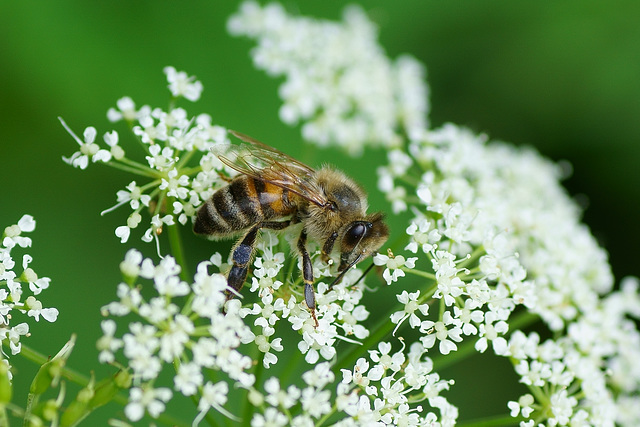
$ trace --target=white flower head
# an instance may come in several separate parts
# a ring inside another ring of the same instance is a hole
[[[302,133],[305,138],[320,145],[338,144],[352,153],[360,153],[365,144],[391,146],[398,145],[401,130],[411,135],[421,133],[426,127],[427,107],[427,89],[424,80],[424,66],[406,55],[393,62],[388,59],[376,41],[377,29],[359,7],[351,6],[345,9],[342,22],[338,23],[288,15],[281,6],[274,4],[263,7],[254,2],[245,2],[238,13],[229,20],[228,27],[232,34],[244,35],[258,40],[258,45],[253,51],[254,64],[271,75],[286,75],[279,92],[284,102],[280,110],[280,118],[287,124],[303,123]]]
[[[183,97],[188,100],[194,102],[198,100],[203,89],[202,83],[198,81],[192,76],[188,76],[186,72],[182,71],[178,72],[173,66],[167,66],[163,69],[167,76],[168,86],[171,92],[174,97]]]
[[[144,388],[134,387],[130,390],[130,399],[124,411],[128,419],[135,422],[141,419],[147,411],[153,418],[157,418],[165,409],[165,403],[172,398],[172,391],[167,388],[153,388],[148,386]]]
[[[60,120],[65,129],[76,141],[80,145],[80,150],[74,153],[69,158],[63,157],[63,160],[68,164],[81,169],[86,169],[90,160],[93,162],[109,162],[113,156],[108,150],[99,148],[99,145],[94,142],[96,138],[97,132],[94,127],[87,127],[83,133],[83,139],[81,140],[67,125],[62,118]]]

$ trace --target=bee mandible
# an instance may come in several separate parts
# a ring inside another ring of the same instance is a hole
[[[381,213],[366,214],[368,204],[366,194],[358,184],[342,172],[330,166],[324,166],[315,170],[285,154],[250,137],[234,131],[229,132],[247,144],[229,145],[228,152],[218,154],[219,159],[226,165],[240,173],[224,187],[218,190],[199,208],[194,225],[194,232],[215,239],[231,237],[244,233],[233,249],[232,258],[233,264],[228,274],[227,281],[229,287],[237,292],[244,285],[255,248],[259,229],[282,230],[293,224],[302,223],[302,230],[296,244],[301,259],[305,301],[317,326],[315,293],[313,286],[314,280],[311,260],[307,247],[307,238],[322,243],[321,260],[328,262],[335,246],[340,253],[339,278],[350,268],[369,256],[376,253],[388,238],[389,232]]]

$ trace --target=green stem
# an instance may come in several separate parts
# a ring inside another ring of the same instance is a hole
[[[152,169],[144,168],[140,165],[134,162],[128,162],[132,164],[126,164],[122,162],[126,159],[123,159],[120,161],[109,162],[105,165],[124,171],[137,175],[144,176],[152,178],[158,178],[158,173],[153,171]]]
[[[219,424],[218,423],[211,412],[209,412],[205,415],[204,419],[206,419],[209,426],[214,427],[218,426]],[[195,395],[191,395],[190,398],[196,408],[198,407],[199,401],[198,397]],[[181,425],[183,425],[188,426],[184,422],[180,421]],[[178,425],[176,424],[170,424],[173,425]]]
[[[481,245],[476,248],[473,251],[467,259],[464,259],[457,264],[458,268],[464,268],[472,262],[479,258],[480,256],[485,254],[486,253],[485,249],[483,245]]]
[[[36,395],[32,393],[29,393],[28,396],[26,405],[25,410],[23,422],[23,427],[25,427],[29,426],[32,412],[33,408],[37,403],[39,399],[39,395]]]
[[[181,267],[181,271],[180,276],[182,280],[189,282],[191,277],[189,273],[187,265],[185,260],[183,247],[178,224],[172,225],[167,227],[169,243],[170,243],[171,251],[176,261]]]
[[[262,376],[264,369],[263,358],[264,360],[264,353],[262,352],[256,347],[256,349],[259,353],[257,362],[254,373],[255,381],[254,383],[256,388],[261,384]],[[247,390],[247,395],[245,399],[243,410],[242,421],[244,425],[249,425],[253,414],[255,412],[253,404],[249,401],[248,396],[249,390]]]
[[[490,417],[474,420],[457,422],[456,426],[463,427],[488,427],[505,426],[509,426],[518,425],[520,421],[524,421],[524,419],[520,417],[512,417],[509,415],[500,415],[496,416]]]
[[[326,422],[334,415],[337,410],[337,405],[334,403],[330,411],[326,414],[319,420],[315,423],[315,427],[320,427]]]
[[[189,174],[185,172],[185,168],[184,167],[188,162],[192,156],[196,153],[195,149],[192,150],[182,155],[176,167],[179,170],[184,174],[190,175]],[[195,169],[201,169],[201,167],[196,167],[198,168],[192,168]]]
[[[430,273],[420,270],[413,269],[405,267],[401,267],[401,270],[405,272],[435,281],[436,280],[436,276],[432,273]]]

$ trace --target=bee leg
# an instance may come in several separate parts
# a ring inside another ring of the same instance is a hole
[[[242,288],[247,276],[249,263],[252,257],[255,246],[258,231],[262,224],[258,224],[249,231],[235,248],[232,255],[233,265],[227,277],[227,283],[230,288],[237,293]],[[232,296],[232,292],[228,294],[229,298]]]
[[[323,262],[328,263],[329,259],[329,256],[333,249],[336,240],[338,236],[338,232],[334,231],[325,242],[323,246],[321,254],[321,258]]]
[[[260,223],[253,227],[249,231],[235,248],[232,255],[233,265],[227,277],[227,284],[236,294],[241,289],[246,279],[250,262],[253,256],[258,232],[261,228],[266,228],[276,230],[280,230],[289,226],[290,221],[285,221],[277,222],[266,222]],[[228,297],[231,298],[234,292],[229,292]]]
[[[302,267],[303,279],[305,283],[305,287],[304,291],[305,297],[305,301],[310,311],[315,323],[315,327],[318,327],[319,325],[315,312],[316,307],[315,294],[313,286],[313,282],[314,282],[312,265],[309,254],[306,248],[307,233],[303,230],[301,233],[297,243],[297,247],[302,257]]]

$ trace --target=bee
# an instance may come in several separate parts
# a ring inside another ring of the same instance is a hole
[[[302,271],[305,301],[317,326],[313,270],[307,246],[307,239],[322,243],[321,258],[324,262],[329,262],[331,253],[336,249],[340,254],[339,275],[337,281],[354,265],[371,255],[376,253],[388,238],[389,232],[382,213],[366,214],[368,204],[366,194],[358,184],[342,172],[330,166],[324,166],[316,170],[275,149],[241,133],[229,131],[247,144],[230,145],[227,153],[218,154],[219,159],[226,165],[240,173],[225,186],[217,191],[198,209],[193,229],[196,234],[204,235],[212,239],[228,238],[242,234],[232,253],[232,265],[227,278],[228,287],[237,293],[244,284],[254,252],[258,234],[261,229],[282,230],[294,224],[301,223],[302,227],[296,246],[302,261]]]

